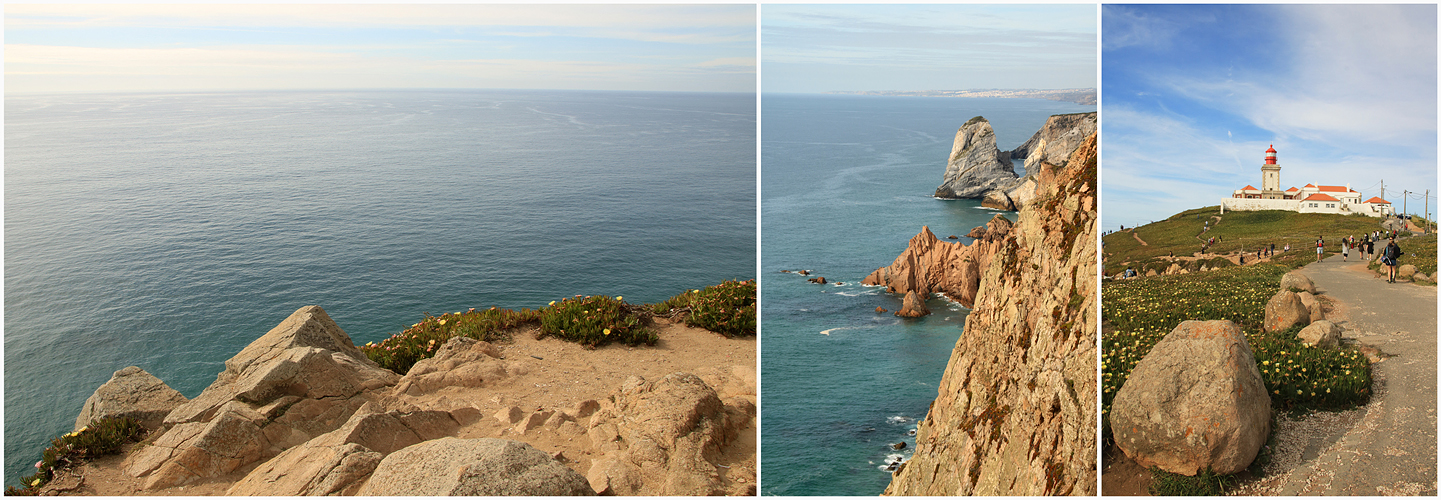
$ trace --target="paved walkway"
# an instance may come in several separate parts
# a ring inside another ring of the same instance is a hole
[[[1373,347],[1390,357],[1372,366],[1377,389],[1357,424],[1316,452],[1314,458],[1291,472],[1279,495],[1437,495],[1437,288],[1406,283],[1389,284],[1366,269],[1363,262],[1341,262],[1338,255],[1302,268],[1323,294],[1340,303],[1336,320],[1346,331],[1344,336]]]

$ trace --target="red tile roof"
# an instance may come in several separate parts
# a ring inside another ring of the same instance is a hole
[[[1250,185],[1245,186],[1247,187],[1242,188],[1242,190],[1258,190],[1258,189]]]
[[[1391,203],[1387,201],[1378,197],[1373,197],[1365,201],[1365,203],[1390,204]]]
[[[1344,186],[1318,186],[1319,190],[1325,192],[1355,192]]]
[[[1308,183],[1305,187],[1316,187],[1315,185],[1311,184]]]
[[[1339,200],[1331,196],[1319,193],[1315,193],[1301,201],[1339,201]]]
[[[1294,186],[1289,189],[1284,192],[1300,191],[1299,190],[1299,189]]]

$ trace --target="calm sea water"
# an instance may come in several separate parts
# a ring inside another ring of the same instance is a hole
[[[193,398],[223,369],[223,362],[303,305],[320,304],[357,343],[382,339],[431,312],[436,314],[473,307],[534,308],[573,294],[623,295],[631,303],[659,301],[689,288],[756,276],[756,96],[745,94],[499,91],[416,91],[30,96],[5,96],[4,265],[5,480],[10,485],[30,469],[49,439],[70,429],[84,399],[121,367],[138,365]]]
[[[891,474],[882,470],[888,460],[909,456],[916,442],[908,434],[925,415],[961,330],[968,310],[941,298],[927,300],[933,315],[912,321],[874,312],[877,306],[893,311],[901,306],[901,297],[859,283],[869,272],[891,263],[924,224],[940,237],[961,235],[989,220],[996,211],[980,207],[977,200],[937,200],[931,196],[940,184],[957,128],[973,116],[983,115],[992,123],[1001,149],[1018,147],[1041,127],[1050,114],[1094,111],[1095,107],[1040,100],[788,95],[766,94],[762,99],[762,444],[762,495],[877,495],[888,485]],[[805,269],[842,285],[812,285],[803,277],[778,271]],[[891,443],[906,442],[905,450],[894,451]]]

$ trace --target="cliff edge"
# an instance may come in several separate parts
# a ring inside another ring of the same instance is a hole
[[[1042,162],[1037,170],[1035,199],[1021,208],[1016,225],[995,242],[996,249],[983,270],[978,293],[963,334],[956,345],[930,410],[918,427],[916,453],[894,475],[885,495],[1095,495],[1096,417],[1095,357],[1096,325],[1096,134],[1090,134],[1061,167]]]

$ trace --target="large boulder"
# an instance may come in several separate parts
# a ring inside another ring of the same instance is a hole
[[[302,495],[354,495],[386,455],[427,440],[452,436],[461,427],[451,413],[431,410],[404,412],[396,409],[382,414],[370,411],[371,405],[359,410],[341,427],[284,451],[254,469],[227,491],[227,495],[297,496]]]
[[[1302,302],[1298,295],[1286,289],[1282,289],[1269,300],[1265,307],[1265,315],[1263,327],[1266,331],[1274,331],[1283,330],[1297,324],[1308,324],[1312,313]]]
[[[382,460],[357,494],[367,496],[530,496],[595,495],[584,477],[558,462],[548,454],[520,441],[489,438],[475,439],[443,438],[414,445],[390,454]]]
[[[1292,271],[1284,274],[1281,279],[1280,286],[1281,290],[1288,290],[1293,288],[1312,293],[1316,292],[1314,283],[1305,275],[1298,271]]]
[[[978,116],[969,120],[958,130],[942,182],[933,195],[939,198],[979,198],[994,190],[1007,186],[1018,177],[1008,156],[997,149],[994,131],[986,118]]]
[[[1242,331],[1230,321],[1185,321],[1158,343],[1135,367],[1113,401],[1110,416],[1111,429],[1119,449],[1143,467],[1155,466],[1177,474],[1194,475],[1207,468],[1219,474],[1231,474],[1245,469],[1253,460],[1269,434],[1271,403],[1248,343]]]
[[[1310,346],[1335,347],[1339,346],[1342,331],[1341,327],[1330,321],[1323,319],[1312,323],[1298,332],[1297,337],[1305,344]]]
[[[1403,279],[1410,279],[1417,273],[1417,269],[1414,265],[1408,264],[1397,266],[1397,277]]]
[[[894,313],[896,316],[912,318],[921,317],[931,314],[925,303],[924,299],[917,295],[915,291],[908,291],[903,302],[903,307]]]
[[[138,366],[130,366],[117,371],[88,398],[76,418],[74,430],[78,430],[94,420],[105,418],[131,418],[147,429],[153,431],[160,428],[166,415],[175,408],[185,403],[187,398]]]
[[[720,472],[716,465],[721,456],[720,451],[734,441],[754,419],[755,406],[743,403],[727,405],[700,377],[685,373],[674,373],[654,382],[638,377],[629,378],[591,418],[587,434],[600,457],[594,460],[586,476],[592,488],[599,494],[665,496],[727,494]]]
[[[127,457],[125,471],[135,477],[145,477],[145,489],[161,488],[226,474],[340,427],[362,406],[373,399],[366,391],[394,385],[400,377],[379,367],[356,348],[346,333],[318,306],[304,306],[225,363],[226,368],[199,396],[172,410],[164,419],[165,431],[152,443]]]

